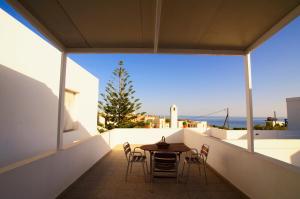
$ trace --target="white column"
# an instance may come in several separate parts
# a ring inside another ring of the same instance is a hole
[[[63,137],[64,119],[64,107],[65,89],[66,70],[67,54],[64,52],[62,52],[61,57],[61,62],[60,79],[59,94],[58,113],[58,118],[57,137],[57,150],[61,150],[63,147]]]
[[[252,95],[252,87],[251,68],[251,62],[250,53],[249,53],[244,56],[245,72],[245,82],[246,100],[246,104],[247,122],[247,144],[249,152],[254,152],[254,144],[253,125],[253,114]]]

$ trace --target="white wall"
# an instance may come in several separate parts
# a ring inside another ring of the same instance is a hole
[[[300,97],[295,97],[293,98],[287,98],[286,100],[287,104],[287,108],[288,124],[288,129],[291,130],[298,130],[300,133]]]
[[[153,129],[138,128],[130,129],[121,129],[117,128],[119,129],[114,129],[110,131],[107,132],[110,133],[110,146],[113,147],[117,145],[118,144],[123,144],[124,142],[128,142],[131,144],[148,144],[155,143],[161,140],[162,136],[165,136],[166,140],[166,142],[174,143],[178,143],[183,142],[183,129],[175,129],[177,128],[171,129],[161,129],[157,128]]]
[[[21,164],[13,165],[9,168],[0,169],[0,196],[4,198],[50,198],[54,198],[60,194],[65,189],[96,162],[118,144],[122,144],[127,141],[133,144],[143,144],[154,143],[160,140],[162,136],[166,137],[167,142],[183,142],[183,129],[115,129],[98,135],[97,135],[64,147],[62,151],[55,152],[55,151],[42,157],[26,161]]]
[[[105,138],[107,134],[95,136],[68,147],[63,150],[39,159],[17,167],[1,174],[1,169],[0,172],[0,197],[9,199],[11,198],[50,199],[55,198],[72,183],[87,170],[107,153],[111,150]]]
[[[256,139],[255,138],[254,143],[255,149],[254,147],[255,152],[262,154],[287,163],[293,165],[300,167],[300,139]],[[222,140],[225,142],[247,149],[247,140],[243,139],[238,139],[240,140]]]
[[[61,151],[56,152],[57,138],[58,104],[61,58],[61,52],[53,47],[9,15],[0,9],[0,92],[1,96],[0,111],[0,123],[1,129],[0,136],[0,198],[54,198],[59,194],[111,149],[107,143],[106,134],[90,137],[96,134],[98,80],[73,61],[68,58],[66,83],[68,88],[78,92],[77,104],[79,113],[77,119],[81,127],[75,132],[64,135],[70,143]],[[82,141],[69,145],[78,137]]]
[[[286,130],[254,130],[254,139],[291,139],[300,138],[300,130],[296,131]],[[205,133],[213,137],[221,139],[233,140],[240,139],[247,139],[247,131],[245,130],[227,130],[215,128],[209,128]]]
[[[6,166],[15,162],[23,160],[47,151],[56,149],[57,139],[58,102],[61,60],[61,52],[46,42],[37,35],[16,20],[0,9],[0,86],[1,95],[0,112],[1,137],[0,142],[0,167]],[[78,92],[76,98],[78,129],[64,134],[64,144],[69,144],[75,141],[84,139],[97,134],[97,112],[98,90],[98,79],[79,66],[77,63],[68,58],[67,63],[66,88]]]
[[[60,52],[6,13],[0,9],[0,93],[1,97],[0,110],[0,124],[1,128],[0,151],[0,168],[9,164],[56,148],[59,83],[60,65]]]
[[[51,46],[0,9],[0,89],[1,95],[0,112],[1,137],[0,142],[0,188],[1,198],[54,198],[109,151],[111,147],[128,141],[133,144],[139,144],[154,143],[160,140],[162,135],[166,137],[167,142],[184,142],[189,146],[199,148],[203,142],[211,145],[208,163],[222,175],[252,198],[299,198],[300,193],[299,184],[300,175],[299,169],[286,164],[281,164],[266,157],[258,154],[252,154],[241,148],[210,137],[204,136],[190,129],[117,129],[107,133],[91,137],[84,141],[80,141],[57,152],[52,150],[56,148],[57,116],[60,63],[60,52]],[[87,129],[89,135],[93,134],[94,126],[96,122],[96,113],[94,121],[79,117],[83,127]],[[79,90],[84,88],[70,77],[66,84]],[[81,135],[77,137],[72,132],[64,135],[68,144],[76,138],[83,139]],[[79,103],[88,107],[84,114],[91,115],[95,111],[90,109],[88,101],[84,99]],[[74,70],[74,74],[79,74],[80,69],[75,67],[67,70]],[[91,104],[95,103],[95,96],[91,95]],[[47,155],[32,157],[43,153]],[[94,84],[96,80],[90,80]],[[25,160],[20,162],[14,163],[21,160]]]
[[[72,60],[68,58],[67,62],[66,81],[66,89],[68,89],[77,92],[75,101],[76,111],[77,112],[76,116],[78,127],[73,131],[68,132],[64,133],[64,138],[63,140],[64,144],[69,144],[75,141],[81,140],[94,135],[98,135],[97,128],[97,118],[98,96],[98,79]]]
[[[16,198],[20,197],[31,198],[52,198],[56,196],[75,180],[113,147],[118,144],[122,144],[127,141],[133,144],[145,144],[154,143],[160,140],[161,136],[165,136],[168,142],[183,142],[191,147],[199,149],[201,145],[205,143],[210,146],[210,150],[208,160],[209,165],[228,180],[251,198],[257,199],[298,198],[300,191],[298,187],[300,176],[300,169],[271,158],[255,153],[253,154],[244,149],[215,138],[205,135],[202,130],[194,129],[115,129],[99,135],[91,137],[86,141],[82,141],[67,147],[63,150],[53,154],[11,169],[1,174],[0,179],[0,192],[4,198]]]
[[[300,137],[300,130],[255,130],[254,133],[255,134],[254,138],[257,139],[297,139],[295,138],[299,139]]]
[[[253,154],[242,148],[222,141],[218,139],[202,134],[192,129],[184,129],[184,143],[191,147],[200,149],[201,145],[205,143],[210,146],[210,150],[208,160],[209,165],[252,199],[280,199],[285,198],[294,199],[292,198],[298,199],[300,195],[299,183],[300,177],[300,170],[299,168],[256,153]]]

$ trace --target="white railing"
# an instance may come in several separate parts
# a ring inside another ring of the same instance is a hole
[[[254,130],[254,139],[300,139],[300,131],[279,130],[278,130]],[[227,130],[215,128],[210,128],[204,133],[206,134],[216,138],[222,139],[233,140],[243,139],[247,139],[247,130]]]
[[[173,128],[167,129],[151,129],[141,128],[129,129],[123,128],[125,129],[115,129],[108,132],[106,132],[110,134],[110,145],[112,148],[119,144],[123,144],[124,142],[128,142],[131,144],[144,144],[155,143],[161,140],[162,136],[164,136],[165,137],[167,142],[174,143],[178,143],[183,142],[183,139],[184,133],[183,129],[176,128],[172,129]]]
[[[51,199],[55,198],[71,184],[100,159],[111,150],[109,145],[103,135],[97,135],[64,147],[63,150],[43,154],[20,161],[2,168],[0,168],[0,198],[38,198]]]
[[[208,160],[208,164],[216,171],[224,177],[239,189],[251,198],[255,198],[259,199],[264,198],[276,199],[289,198],[299,198],[300,194],[299,184],[300,178],[300,168],[280,161],[257,153],[250,153],[245,149],[218,139],[199,132],[197,130],[185,129],[184,132],[184,143],[191,147],[199,148],[204,143],[210,145],[210,150]]]
[[[78,141],[67,146],[61,151],[33,160],[10,169],[9,168],[1,174],[0,185],[1,198],[17,198],[21,197],[32,198],[54,198],[114,147],[127,141],[133,144],[143,144],[154,143],[160,140],[162,136],[165,136],[167,142],[182,142],[191,147],[200,149],[202,144],[208,144],[210,148],[208,163],[213,169],[250,197],[259,199],[262,198],[299,198],[300,192],[299,186],[300,172],[299,168],[271,158],[255,153],[251,153],[244,149],[208,135],[210,133],[197,129],[115,129],[99,135],[93,136],[85,140]],[[36,190],[30,192],[27,190]]]

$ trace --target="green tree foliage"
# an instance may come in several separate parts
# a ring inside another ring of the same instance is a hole
[[[104,117],[106,121],[106,128],[110,129],[115,128],[132,128],[139,124],[133,120],[137,118],[137,111],[141,108],[141,104],[138,99],[134,97],[135,90],[133,88],[132,82],[133,81],[129,80],[130,76],[124,67],[123,61],[120,61],[118,66],[113,72],[113,79],[109,81],[107,85],[105,90],[106,94],[100,94],[104,101],[99,101],[99,109],[104,112]],[[143,112],[138,114],[144,114]]]
[[[254,128],[256,130],[287,130],[287,127],[283,126],[281,126],[278,124],[277,123],[274,127],[271,122],[266,122],[266,124],[264,125],[255,125]]]

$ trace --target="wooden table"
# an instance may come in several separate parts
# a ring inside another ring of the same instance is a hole
[[[190,151],[190,148],[183,143],[168,143],[170,144],[168,148],[164,149],[162,149],[158,148],[156,144],[153,144],[143,145],[140,147],[142,150],[149,151],[151,153],[152,151],[152,153],[156,151],[173,152],[180,153]]]
[[[153,144],[143,145],[140,147],[142,150],[149,151],[150,155],[150,173],[152,176],[152,157],[153,153],[158,151],[167,152],[174,152],[178,154],[179,160],[180,162],[180,156],[182,152],[187,152],[191,150],[190,148],[183,143],[168,143],[170,144],[168,148],[164,149],[158,148],[156,144]]]

